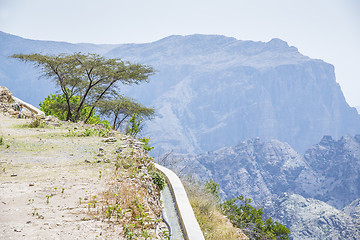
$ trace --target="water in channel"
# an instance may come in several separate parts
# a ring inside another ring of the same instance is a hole
[[[184,240],[184,237],[179,218],[177,212],[175,203],[170,189],[168,185],[166,184],[165,188],[161,191],[161,199],[163,202],[165,211],[164,216],[167,220],[167,221],[170,226],[172,231],[171,240]]]

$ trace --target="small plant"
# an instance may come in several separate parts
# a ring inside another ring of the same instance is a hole
[[[4,143],[3,136],[0,136],[0,145],[4,145]]]
[[[217,183],[212,179],[211,179],[207,181],[206,182],[204,186],[205,191],[209,193],[215,197],[216,201],[220,202],[220,197],[219,193],[220,191],[220,187],[218,183]]]
[[[144,136],[143,138],[139,138],[140,141],[143,142],[143,149],[147,152],[151,151],[151,150],[155,148],[153,146],[152,148],[149,144],[150,140],[150,138],[145,138]]]
[[[33,121],[28,124],[25,124],[24,127],[35,128],[42,128],[46,127],[46,123],[39,117],[36,117]]]
[[[49,204],[49,199],[53,196],[49,195],[46,195],[45,199],[46,197],[46,203]]]
[[[96,206],[97,201],[96,198],[97,200],[97,195],[94,195],[93,197],[93,201],[92,201],[94,209]]]
[[[62,188],[61,194],[63,195],[65,190],[65,188]]]
[[[150,176],[152,177],[154,184],[158,186],[160,190],[163,190],[166,184],[166,182],[164,176],[160,173],[156,171],[152,171],[151,173],[150,171]]]
[[[109,222],[114,209],[112,205],[110,205],[107,207],[107,211],[106,209],[105,214],[106,218],[108,218]]]
[[[132,215],[132,219],[136,221],[136,223],[140,225],[140,226],[144,226],[146,221],[150,220],[147,213],[144,208],[144,205],[140,203],[138,197],[136,197],[136,200],[131,203],[133,205],[129,206],[129,208],[131,211]]]
[[[171,238],[171,233],[170,235],[169,231],[162,231],[163,234],[165,239],[170,240]]]
[[[102,177],[102,171],[99,171],[99,179],[103,178]]]
[[[123,212],[121,208],[117,203],[114,208],[116,212],[116,216],[118,220],[119,219],[122,218],[123,214]]]
[[[80,206],[82,202],[82,198],[80,197],[79,197],[79,204]]]
[[[148,239],[150,236],[149,232],[145,230],[142,230],[141,235],[143,237],[146,239]]]
[[[142,124],[143,118],[139,117],[141,118],[137,119],[137,115],[135,112],[130,119],[129,121],[130,125],[126,131],[126,135],[130,135],[135,137],[142,129],[141,122]]]
[[[133,239],[135,238],[135,234],[132,232],[132,228],[133,229],[135,228],[135,224],[125,224],[123,227],[124,235],[126,238],[127,239]]]

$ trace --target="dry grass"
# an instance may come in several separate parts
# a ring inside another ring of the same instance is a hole
[[[199,183],[190,182],[186,182],[185,185],[188,196],[198,222],[204,235],[205,239],[209,240],[240,239],[249,239],[241,231],[239,228],[234,227],[231,223],[221,212],[218,208],[217,202],[214,196],[210,194],[205,192]]]

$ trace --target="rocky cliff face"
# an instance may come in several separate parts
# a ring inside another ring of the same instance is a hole
[[[311,189],[304,189],[309,195],[323,201],[340,209],[351,203],[355,199],[360,197],[360,135],[353,136],[346,136],[337,141],[333,139],[329,136],[325,136],[320,143],[313,146],[304,155],[305,160],[310,166],[312,170],[316,173],[317,177],[320,181],[318,187]]]
[[[294,239],[355,239],[359,236],[358,228],[355,232],[356,222],[359,222],[359,203],[360,193],[359,189],[360,135],[346,136],[337,141],[326,135],[320,142],[309,149],[303,157],[290,147],[287,143],[283,143],[277,140],[263,141],[257,138],[242,142],[235,146],[229,147],[187,158],[183,162],[177,161],[173,168],[177,170],[185,168],[182,172],[188,172],[194,177],[204,182],[207,179],[212,178],[220,184],[224,198],[234,197],[241,194],[254,200],[255,204],[264,208],[265,212],[291,229]]]
[[[360,231],[358,225],[353,217],[321,201],[309,198],[305,198],[296,194],[282,194],[281,196],[277,196],[269,199],[264,203],[264,213],[273,217],[275,221],[280,221],[290,228],[292,239],[360,239]]]
[[[171,150],[184,153],[201,153],[232,145],[249,138],[259,137],[265,140],[276,139],[288,143],[297,151],[302,152],[320,140],[323,135],[331,135],[337,138],[346,134],[355,134],[360,132],[360,118],[355,109],[348,106],[336,81],[333,66],[320,60],[315,60],[300,54],[296,48],[279,39],[274,39],[266,43],[262,42],[244,41],[222,36],[207,35],[171,36],[152,43],[140,44],[105,45],[75,44],[26,40],[0,32],[0,82],[18,96],[26,101],[36,105],[55,88],[45,80],[37,81],[38,74],[31,66],[6,57],[14,53],[38,52],[55,54],[62,52],[95,52],[110,57],[120,57],[126,60],[152,65],[158,71],[151,79],[151,83],[129,88],[123,88],[123,92],[147,105],[154,106],[158,111],[157,119],[149,123],[145,135],[150,136],[155,149]],[[36,99],[30,99],[30,94],[26,91],[30,86],[36,93]]]

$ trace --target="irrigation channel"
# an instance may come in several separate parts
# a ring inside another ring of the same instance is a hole
[[[183,232],[181,226],[179,217],[176,209],[174,197],[173,197],[169,186],[167,183],[165,187],[161,192],[161,201],[162,199],[164,205],[163,216],[164,220],[168,222],[167,223],[170,229],[170,233],[171,235],[170,239],[173,240],[185,240]]]

